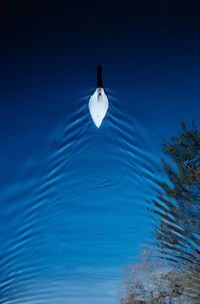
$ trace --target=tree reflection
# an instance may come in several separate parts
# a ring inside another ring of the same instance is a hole
[[[133,265],[130,270],[130,274],[127,283],[128,295],[121,301],[126,304],[149,303],[187,303],[196,304],[200,303],[200,216],[200,133],[194,123],[189,131],[186,127],[185,123],[181,123],[181,131],[179,135],[171,138],[163,144],[163,151],[170,161],[162,160],[167,179],[165,182],[157,182],[159,186],[159,190],[156,198],[149,202],[151,211],[156,215],[156,221],[154,225],[157,246],[137,265]],[[159,259],[152,258],[154,250],[158,253]],[[166,266],[166,261],[169,261]]]

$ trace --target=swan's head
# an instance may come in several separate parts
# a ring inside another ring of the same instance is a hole
[[[100,87],[96,89],[97,99],[97,100],[101,100],[101,99],[105,94],[104,89]]]
[[[100,87],[99,86],[96,90],[97,94],[101,94],[104,93],[104,89]]]

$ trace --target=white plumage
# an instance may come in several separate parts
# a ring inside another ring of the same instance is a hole
[[[91,97],[90,96],[88,107],[89,105],[89,111],[93,121],[97,128],[99,128],[100,127],[105,116],[107,112],[109,105],[108,99],[105,93],[103,88],[97,88]]]

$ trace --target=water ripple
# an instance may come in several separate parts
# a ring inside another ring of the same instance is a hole
[[[120,103],[110,96],[110,109],[100,129],[96,129],[89,115],[86,100],[80,100],[73,114],[50,134],[43,152],[24,158],[23,171],[18,168],[18,176],[4,186],[4,190],[1,194],[0,239],[1,244],[0,269],[0,303],[8,304],[25,303],[77,303],[84,297],[90,300],[94,298],[92,291],[86,291],[84,281],[96,288],[100,286],[101,303],[107,303],[109,296],[103,296],[106,290],[104,285],[113,283],[117,293],[119,278],[119,266],[122,260],[131,255],[133,246],[139,247],[141,230],[145,238],[148,234],[148,226],[150,222],[147,216],[148,212],[144,205],[151,193],[143,188],[150,189],[149,185],[156,184],[158,166],[150,151],[144,129],[139,124],[136,120],[128,119],[120,108]],[[174,225],[173,229],[179,236],[180,231]],[[102,269],[95,272],[97,265]],[[85,269],[81,272],[77,271],[80,267]],[[108,271],[111,264],[114,270]],[[162,212],[167,213],[163,206]],[[166,215],[166,221],[170,219]]]

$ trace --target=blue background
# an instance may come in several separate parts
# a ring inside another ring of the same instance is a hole
[[[1,294],[0,303],[117,303],[123,293],[123,279],[126,267],[137,260],[143,245],[153,242],[152,216],[146,207],[146,201],[154,196],[157,181],[162,175],[160,160],[162,139],[178,134],[180,118],[191,124],[192,118],[199,122],[200,74],[200,38],[199,7],[188,1],[126,1],[122,3],[89,1],[83,3],[41,2],[8,1],[1,4],[0,33],[0,161],[1,168],[0,177],[0,249],[0,282]],[[103,66],[103,77],[110,104],[109,111],[100,129],[96,129],[90,118],[87,107],[88,99],[95,89],[96,81],[96,67],[100,62]]]

